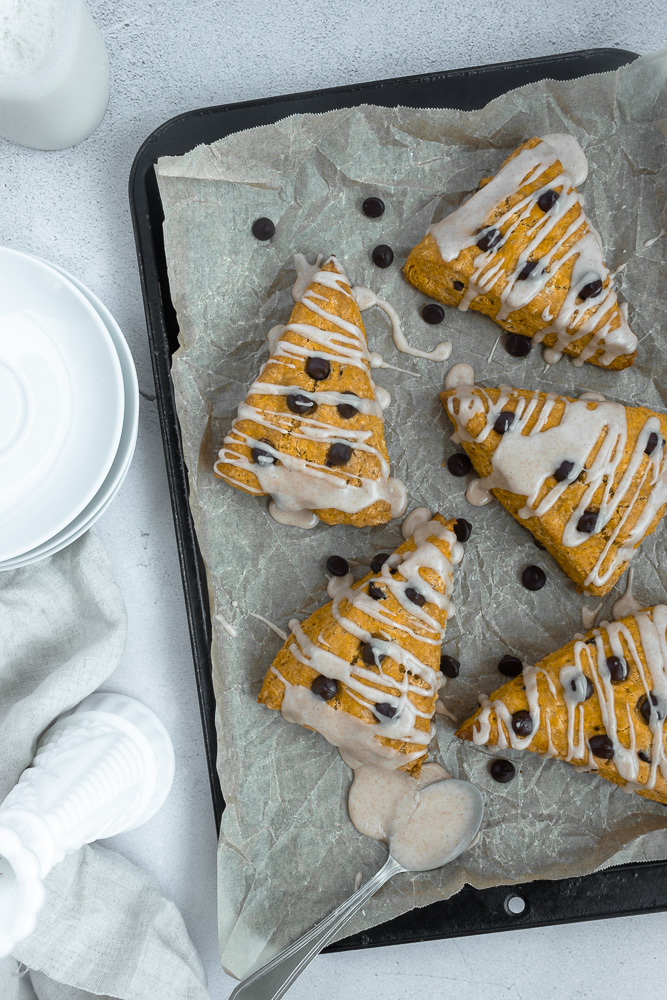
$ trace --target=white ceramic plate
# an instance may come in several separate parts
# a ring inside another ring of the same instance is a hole
[[[125,412],[118,450],[106,479],[97,494],[81,513],[66,528],[51,539],[22,556],[0,563],[0,571],[13,569],[34,563],[64,548],[87,531],[108,507],[118,491],[129,469],[136,444],[139,414],[139,395],[136,371],[130,350],[120,328],[111,314],[98,297],[76,278],[57,265],[49,264],[52,268],[68,280],[84,295],[99,314],[106,326],[119,356],[125,391]]]
[[[75,519],[96,495],[107,476],[117,452],[124,418],[125,396],[120,361],[109,332],[99,313],[69,280],[41,261],[13,250],[0,247],[0,561],[5,563],[52,539]]]

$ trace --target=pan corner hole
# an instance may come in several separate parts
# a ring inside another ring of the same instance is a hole
[[[516,894],[511,894],[506,897],[504,904],[505,911],[511,916],[519,916],[525,913],[527,906],[525,899]]]

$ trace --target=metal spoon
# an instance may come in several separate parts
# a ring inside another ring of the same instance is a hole
[[[376,891],[395,875],[410,871],[390,854],[386,862],[380,870],[335,910],[264,966],[240,983],[230,996],[230,1000],[280,1000],[308,965]],[[469,847],[479,830],[483,818],[484,806],[481,794],[477,788],[467,782],[450,779],[445,782],[453,791],[455,786],[467,786],[466,791],[471,805],[469,823],[460,839],[435,863],[418,870],[432,870],[450,862]],[[393,844],[390,839],[390,853]]]

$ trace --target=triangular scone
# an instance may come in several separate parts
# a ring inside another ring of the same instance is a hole
[[[480,696],[481,708],[459,728],[457,735],[476,744],[523,749],[558,758],[588,770],[594,770],[612,782],[629,787],[645,797],[667,804],[667,745],[664,727],[667,714],[667,605],[658,605],[611,623],[605,623],[554,652],[487,697]]]
[[[347,278],[333,255],[315,273],[296,303],[287,326],[274,328],[270,336],[270,358],[249,390],[213,467],[216,475],[240,489],[256,495],[272,495],[272,512],[279,521],[311,527],[315,520],[313,513],[327,524],[345,523],[360,526],[381,524],[404,512],[406,491],[400,481],[390,478],[381,403],[370,373],[369,357],[362,319]]]
[[[320,732],[330,742],[339,747],[347,761],[404,770],[418,777],[432,734],[432,723],[438,691],[444,680],[440,671],[441,645],[447,618],[451,612],[452,566],[460,561],[463,549],[452,530],[455,522],[419,509],[406,520],[403,531],[410,536],[384,563],[378,573],[370,572],[354,584],[351,574],[330,580],[329,593],[333,600],[302,622],[290,621],[291,633],[266,675],[258,701],[283,713],[284,718]]]
[[[572,135],[556,134],[527,140],[504,163],[496,175],[482,181],[478,190],[455,212],[432,226],[420,244],[411,251],[404,268],[406,279],[427,295],[463,310],[470,308],[489,316],[506,331],[527,336],[545,344],[547,361],[556,361],[562,353],[617,370],[633,364],[638,340],[627,324],[624,308],[619,308],[610,273],[604,263],[600,237],[585,214],[575,186],[587,178],[587,164],[583,151]]]
[[[602,399],[578,399],[505,387],[495,388],[461,385],[441,393],[442,402],[455,427],[454,441],[460,441],[481,479],[471,483],[465,496],[477,506],[489,501],[490,490],[506,509],[542,543],[577,586],[591,594],[604,595],[613,587],[644,537],[654,531],[667,506],[667,416],[642,407],[629,407]]]

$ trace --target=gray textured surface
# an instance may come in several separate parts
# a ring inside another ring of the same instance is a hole
[[[115,688],[138,696],[157,710],[175,737],[179,766],[174,792],[166,806],[146,828],[119,839],[118,847],[150,870],[180,907],[208,968],[214,1000],[227,997],[233,985],[219,972],[215,928],[215,841],[178,568],[126,194],[130,164],[140,143],[160,122],[189,108],[398,75],[542,55],[586,47],[615,46],[645,53],[667,45],[667,18],[662,0],[639,4],[566,1],[554,5],[516,0],[503,4],[414,2],[344,2],[319,8],[302,0],[235,0],[169,0],[91,0],[91,8],[108,42],[113,77],[110,110],[97,133],[78,148],[58,153],[39,153],[0,142],[0,242],[56,261],[86,282],[109,306],[127,335],[137,362],[143,398],[138,450],[128,480],[98,529],[109,549],[129,610],[129,638],[125,657],[113,680]],[[407,1000],[417,994],[425,1000],[452,993],[459,1000],[499,1000],[508,996],[613,1000],[641,991],[658,996],[663,992],[662,942],[667,931],[667,914],[646,917],[321,957],[289,995],[294,998],[363,997]]]

